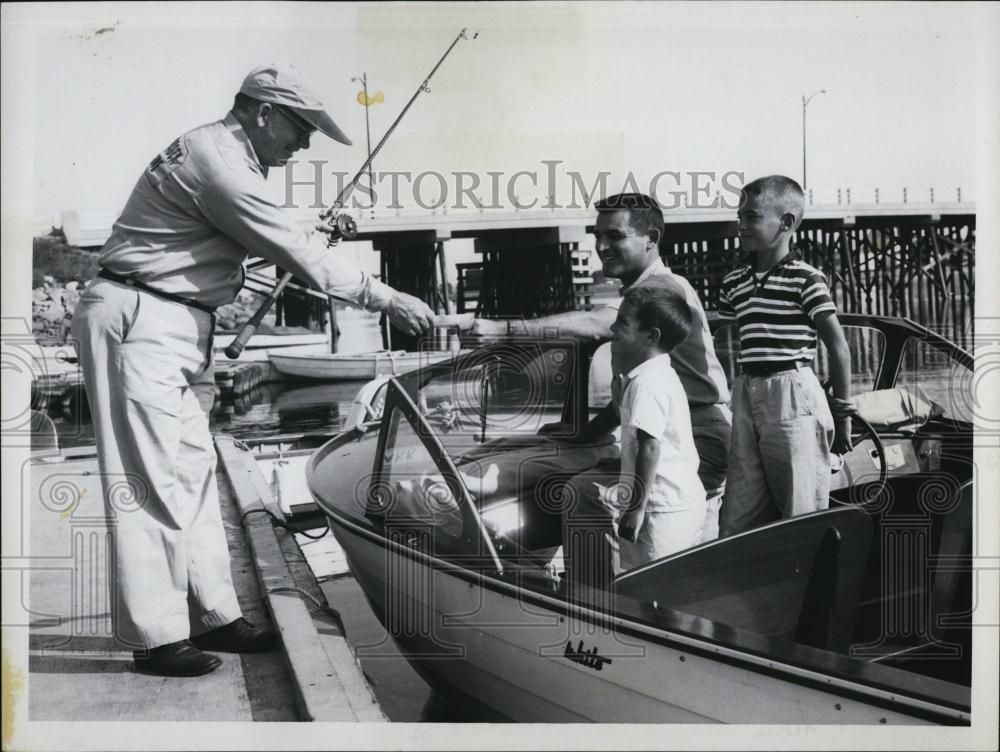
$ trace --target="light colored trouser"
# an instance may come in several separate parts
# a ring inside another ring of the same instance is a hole
[[[566,484],[567,505],[563,517],[563,536],[567,578],[570,582],[581,583],[593,588],[607,589],[615,576],[623,571],[634,568],[700,543],[705,514],[700,502],[691,508],[683,510],[650,509],[635,544],[615,537],[614,525],[619,519],[623,510],[603,500],[595,483],[606,487],[620,481],[620,461],[607,460],[592,470],[577,475]]]
[[[706,491],[707,507],[701,537],[701,543],[713,540],[719,536],[719,515],[726,484],[732,427],[732,412],[726,404],[715,404],[695,407],[691,408],[691,422],[694,441],[700,459],[698,475]]]
[[[465,454],[466,460],[459,465],[462,471],[475,477],[483,477],[492,463],[498,465],[498,495],[520,493],[527,489],[534,489],[546,511],[557,513],[562,511],[561,489],[566,478],[593,467],[599,462],[617,458],[621,452],[609,434],[591,445],[574,445],[551,440],[525,448],[502,451],[487,446]],[[545,483],[545,488],[536,489],[538,483]]]
[[[826,398],[813,370],[807,366],[764,376],[739,375],[733,385],[733,427],[726,495],[720,515],[720,535],[732,535],[775,520],[821,510],[828,507],[831,478],[829,454],[834,428]]]
[[[93,417],[109,527],[114,538],[113,621],[118,640],[139,647],[152,647],[184,639],[240,618],[240,611],[231,578],[228,548],[220,512],[215,474],[216,458],[207,418],[214,398],[212,349],[213,315],[102,279],[96,279],[81,296],[71,326]]]

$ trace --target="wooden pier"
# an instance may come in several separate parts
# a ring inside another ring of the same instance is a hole
[[[31,533],[23,553],[22,602],[32,609],[11,617],[22,619],[29,632],[28,716],[34,721],[294,721],[379,722],[385,719],[351,649],[335,611],[331,609],[291,533],[274,527],[262,509],[281,515],[250,452],[240,448],[229,437],[218,438],[220,502],[230,550],[232,574],[243,613],[252,623],[272,626],[281,636],[279,649],[255,654],[221,654],[222,666],[211,674],[193,678],[165,678],[135,672],[131,657],[132,647],[116,640],[109,616],[115,606],[107,581],[113,555],[114,517],[107,518],[94,450],[36,452],[26,471],[31,493],[24,496],[24,511]]]
[[[215,370],[215,380],[217,396],[223,399],[237,397],[251,391],[264,382],[264,374],[261,367],[252,363],[226,362],[228,363],[217,364]]]

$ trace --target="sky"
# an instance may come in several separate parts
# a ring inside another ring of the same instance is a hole
[[[859,201],[879,187],[884,197],[906,185],[915,197],[933,186],[942,201],[962,187],[967,198],[975,194],[977,87],[977,22],[970,9],[938,6],[706,4],[588,4],[350,5],[264,3],[250,9],[239,4],[136,7],[111,5],[79,22],[47,23],[36,35],[31,76],[37,94],[30,120],[33,133],[34,217],[46,217],[67,210],[118,212],[143,166],[185,129],[224,116],[245,73],[260,62],[290,61],[315,80],[331,114],[355,140],[350,149],[318,137],[300,160],[324,160],[324,172],[354,172],[365,159],[364,108],[354,100],[358,87],[350,78],[367,72],[371,90],[383,90],[386,101],[369,109],[376,141],[463,26],[480,36],[458,44],[375,162],[377,170],[476,172],[487,186],[486,172],[527,170],[545,174],[544,160],[560,160],[556,192],[564,203],[571,197],[564,170],[576,170],[590,183],[598,170],[610,171],[612,187],[631,170],[643,188],[658,171],[677,171],[658,185],[690,191],[689,171],[800,175],[802,166],[802,95],[826,89],[808,105],[809,182],[822,196],[850,186]],[[522,179],[514,191],[523,203],[547,194]],[[424,204],[432,204],[439,193],[432,179],[421,185]],[[284,191],[284,176],[275,169],[270,183]],[[330,176],[323,192],[328,202],[337,191]],[[419,210],[411,192],[402,201],[405,209]],[[295,179],[309,179],[312,170],[299,166]]]

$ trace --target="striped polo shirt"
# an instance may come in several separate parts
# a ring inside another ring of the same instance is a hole
[[[736,319],[739,327],[740,349],[738,360],[739,364],[782,364],[798,361],[809,364],[815,356],[816,342],[815,318],[819,313],[836,311],[825,276],[820,271],[805,263],[794,250],[758,279],[751,265],[738,268],[723,279],[719,305],[719,316]]]

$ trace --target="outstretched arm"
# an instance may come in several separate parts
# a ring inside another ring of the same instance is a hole
[[[329,252],[324,241],[314,234],[306,232],[284,211],[277,206],[263,188],[263,181],[258,178],[243,177],[237,172],[223,172],[200,188],[191,198],[209,223],[249,251],[306,280],[314,287],[333,296],[349,300],[370,311],[384,311],[395,326],[410,334],[427,331],[433,324],[434,313],[425,302],[411,295],[394,289],[362,271],[340,254]]]
[[[546,337],[554,335],[583,341],[608,339],[611,335],[610,328],[616,317],[617,311],[607,306],[590,311],[573,311],[532,319],[506,320],[496,320],[477,318],[472,314],[438,315],[435,320],[436,326],[458,326],[461,332],[477,336],[484,342],[492,341],[508,336]]]
[[[831,451],[838,454],[844,454],[852,449],[851,434],[851,418],[852,406],[850,402],[850,379],[851,369],[850,352],[839,320],[834,312],[824,312],[817,315],[815,321],[818,335],[828,350],[830,367],[830,379],[832,386],[833,399],[831,406],[835,422],[835,436]]]
[[[600,410],[583,428],[584,439],[595,439],[611,432],[617,428],[621,422],[619,414],[615,408],[613,403],[610,403]]]
[[[597,441],[617,428],[620,424],[620,417],[612,402],[600,409],[588,423],[582,427],[577,438],[573,439],[573,443],[586,444]],[[564,433],[569,430],[570,424],[561,421],[546,424],[540,427],[538,435],[546,435]]]

